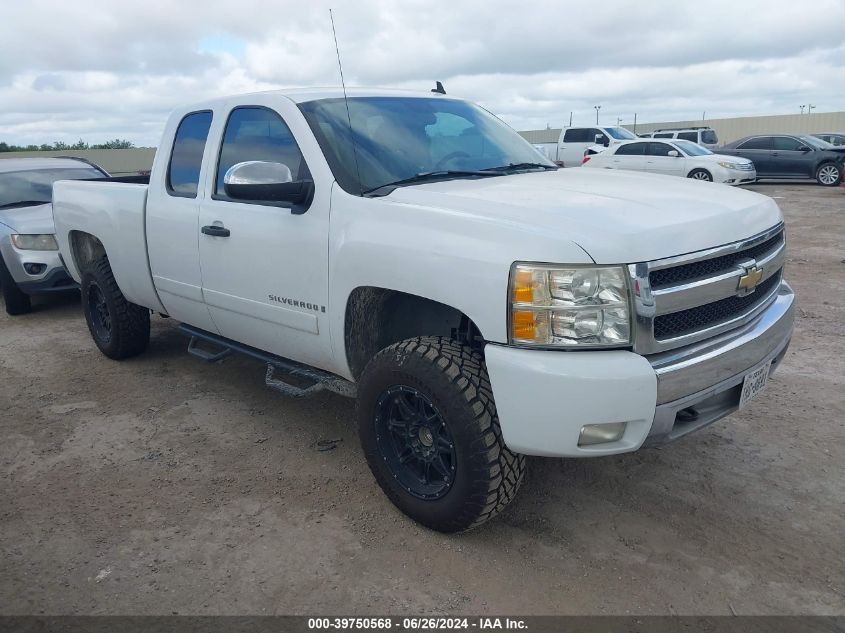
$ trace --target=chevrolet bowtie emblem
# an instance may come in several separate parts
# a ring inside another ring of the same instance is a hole
[[[758,268],[755,264],[745,269],[745,274],[740,277],[737,290],[740,292],[750,293],[754,290],[761,280],[763,275],[763,268]]]

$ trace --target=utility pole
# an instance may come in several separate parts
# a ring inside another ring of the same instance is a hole
[[[799,106],[800,110],[800,113],[803,114],[805,109],[806,105],[801,105]]]
[[[569,127],[573,126],[572,125],[573,116],[573,112],[571,110],[569,120]]]
[[[634,115],[633,132],[636,136],[637,118],[637,113],[635,112]]]
[[[600,105],[595,105],[594,108],[596,111],[596,125],[600,124],[599,123],[599,110],[600,110],[602,106]]]

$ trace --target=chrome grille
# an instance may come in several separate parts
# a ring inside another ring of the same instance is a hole
[[[758,285],[753,293],[742,296],[733,296],[718,301],[693,308],[656,317],[654,321],[654,338],[660,340],[675,337],[705,328],[717,323],[723,322],[744,313],[766,299],[771,291],[780,283],[781,278],[780,271]]]
[[[748,259],[756,259],[768,253],[783,242],[783,232],[755,246],[730,254],[654,271],[649,274],[651,289],[658,289],[663,288],[694,279],[728,271],[734,268],[741,262]]]
[[[645,355],[666,351],[700,341],[748,323],[769,305],[779,291],[785,257],[785,241],[782,223],[763,233],[743,241],[686,255],[629,266],[635,297],[636,316],[634,350]],[[745,288],[740,280],[747,281],[757,275],[757,286]]]

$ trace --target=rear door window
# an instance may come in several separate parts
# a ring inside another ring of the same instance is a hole
[[[636,142],[620,146],[615,153],[616,155],[629,156],[644,156],[649,143],[641,142]]]
[[[571,128],[566,130],[564,137],[564,143],[586,142],[590,141],[590,129],[584,128]]]
[[[737,147],[737,149],[744,150],[768,150],[772,149],[772,137],[756,137],[746,141]]]
[[[183,118],[177,129],[171,153],[166,182],[166,187],[169,194],[175,196],[195,198],[197,194],[200,173],[204,151],[213,114],[209,111],[190,113]]]
[[[674,137],[674,133],[668,132],[666,133],[657,133],[653,134],[653,138],[672,138]]]
[[[677,138],[694,142],[698,143],[698,132],[680,132]]]

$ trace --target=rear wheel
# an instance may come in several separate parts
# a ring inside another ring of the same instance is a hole
[[[700,168],[692,170],[688,175],[688,178],[698,180],[712,182],[713,180],[712,174],[708,171]]]
[[[134,356],[144,351],[148,345],[150,332],[150,314],[148,309],[128,302],[118,287],[107,259],[103,257],[90,263],[83,272],[81,281],[82,303],[87,324],[95,343],[102,353],[110,358],[118,360]]]
[[[842,180],[842,171],[840,167],[833,163],[826,163],[819,167],[816,174],[817,183],[823,186],[836,186],[840,184]]]
[[[0,287],[2,291],[6,312],[10,315],[14,316],[24,314],[31,311],[31,301],[29,296],[21,291],[12,277],[1,255],[0,258]]]
[[[480,525],[500,512],[514,497],[524,477],[525,457],[510,451],[504,444],[487,373],[480,353],[449,339],[432,337],[404,340],[383,350],[367,365],[359,383],[359,435],[367,461],[377,481],[388,497],[402,512],[423,525],[442,532],[457,532]]]

